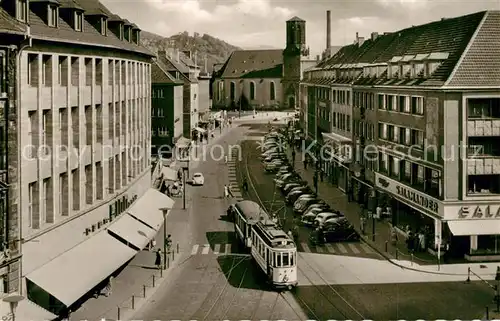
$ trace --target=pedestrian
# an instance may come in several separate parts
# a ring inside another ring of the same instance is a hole
[[[307,170],[307,159],[305,158],[303,162],[304,166],[304,169]]]
[[[244,191],[248,191],[248,183],[246,177],[243,179],[243,183],[242,186]]]
[[[398,245],[397,244],[398,238],[398,234],[395,227],[393,225],[391,228],[391,244],[394,246]]]
[[[229,185],[227,186],[228,196],[232,198],[234,197],[232,191],[231,186]]]
[[[171,236],[169,233],[167,237],[165,240],[165,246],[168,254],[169,253],[171,252],[171,247],[172,243]]]
[[[229,190],[227,185],[224,185],[224,198],[228,198],[229,196]]]
[[[293,239],[293,234],[291,230],[289,230],[287,234],[288,234],[289,238]]]
[[[323,182],[324,180],[324,173],[321,169],[320,174],[320,181]]]
[[[158,249],[156,252],[155,263],[155,267],[156,265],[157,269],[161,269],[162,253],[161,249]]]
[[[443,261],[444,263],[448,263],[449,262],[450,254],[450,247],[448,242],[445,242],[444,246],[443,247],[444,251],[443,256]]]
[[[229,163],[228,162],[228,156],[226,155],[224,156],[225,164]]]
[[[425,252],[426,248],[425,240],[425,236],[423,232],[421,231],[418,235],[419,246],[419,250],[423,252]]]
[[[112,275],[110,278],[109,276],[108,283],[107,282],[106,286],[103,291],[103,295],[106,297],[109,297],[112,293],[112,283],[114,279]]]
[[[363,214],[360,218],[360,228],[362,235],[366,235],[366,219]]]

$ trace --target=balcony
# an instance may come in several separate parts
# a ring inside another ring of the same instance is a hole
[[[479,119],[475,120],[468,120],[467,125],[467,134],[469,137],[474,136],[500,136],[500,119]]]
[[[500,174],[500,158],[496,158],[490,157],[492,158],[483,157],[485,158],[477,158],[467,159],[467,175],[481,175],[496,174]]]

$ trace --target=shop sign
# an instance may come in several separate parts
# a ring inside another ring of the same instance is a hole
[[[122,213],[138,198],[136,194],[129,199],[127,195],[123,195],[120,199],[115,200],[113,203],[109,204],[109,213],[107,218],[101,219],[85,229],[84,234],[87,236],[92,233],[100,229],[107,224],[112,221],[118,216]]]
[[[458,218],[461,219],[500,219],[500,205],[495,206],[491,205],[486,205],[482,206],[463,206],[459,208],[458,213]]]
[[[441,206],[441,202],[423,193],[398,183],[395,181],[376,173],[376,186],[392,194],[396,195],[405,200],[415,207],[419,208],[437,215],[441,215],[440,210]]]

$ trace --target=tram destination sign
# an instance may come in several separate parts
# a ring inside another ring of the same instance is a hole
[[[408,187],[394,180],[384,176],[376,173],[375,183],[376,187],[398,197],[399,199],[418,210],[423,210],[423,211],[432,213],[434,215],[443,216],[442,204],[440,201],[421,192],[414,189]]]

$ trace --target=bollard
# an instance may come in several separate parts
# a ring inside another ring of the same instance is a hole
[[[174,261],[175,257],[175,251],[172,251],[172,263]]]
[[[117,320],[120,320],[121,318],[121,310],[119,306],[117,306]]]
[[[466,283],[470,283],[470,276],[471,270],[469,266],[468,268],[468,276],[466,282]]]
[[[413,266],[414,256],[412,252],[411,255],[411,266]]]
[[[131,300],[132,298],[131,302],[132,306],[132,309],[135,309],[135,295],[132,295]]]
[[[152,278],[152,286],[155,287],[155,275],[153,275]]]
[[[163,277],[163,269],[160,269],[160,277]]]
[[[179,244],[178,242],[176,246],[177,249],[177,253],[179,253]]]
[[[398,250],[396,247],[396,254],[395,252],[396,256],[395,254],[396,260],[398,260]]]
[[[386,241],[385,244],[385,251],[387,254],[388,250],[388,241]]]
[[[170,258],[171,257],[167,256],[166,268],[169,268],[170,262]]]
[[[486,320],[489,320],[489,308],[490,307],[486,306]]]
[[[146,285],[143,285],[143,297],[146,298]]]

